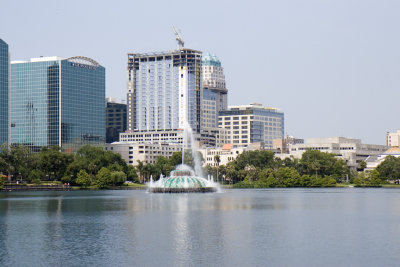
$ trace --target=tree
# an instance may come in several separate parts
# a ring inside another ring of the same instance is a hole
[[[74,159],[72,154],[68,154],[60,152],[60,147],[56,146],[49,148],[43,147],[38,155],[38,166],[48,180],[60,180],[65,174],[68,167],[73,161]]]
[[[111,173],[111,177],[112,185],[116,185],[124,183],[126,180],[126,174],[122,171],[114,171],[112,172]]]
[[[360,168],[362,171],[367,167],[367,163],[365,161],[361,161],[360,164]]]
[[[4,175],[1,175],[0,178],[0,189],[3,189],[4,185],[4,179],[5,179]]]
[[[275,166],[274,153],[270,151],[262,150],[258,150],[254,151],[245,151],[238,156],[235,161],[238,169],[243,169],[247,166],[251,165],[257,168],[266,168],[264,167],[274,168]]]
[[[144,167],[145,165],[143,161],[137,160],[138,164],[137,163],[136,168],[139,173],[139,179],[142,184],[144,181],[144,177],[145,169]]]
[[[218,183],[218,176],[219,172],[218,174],[219,169],[219,165],[221,161],[220,157],[218,154],[214,156],[214,161],[216,164],[216,179]]]
[[[89,174],[84,170],[80,170],[77,176],[76,182],[77,184],[82,186],[82,187],[86,188],[92,184],[93,180],[92,176]]]
[[[122,159],[120,155],[111,151],[105,151],[100,147],[96,147],[88,145],[85,145],[76,152],[73,162],[69,165],[62,180],[62,181],[67,182],[75,182],[76,177],[80,170],[84,170],[91,175],[96,176],[100,169],[104,167],[108,168],[112,171],[124,171],[125,174],[128,174],[129,170],[128,166],[124,160]]]
[[[111,173],[107,168],[103,167],[102,167],[95,177],[95,179],[94,183],[96,186],[96,187],[100,189],[105,188],[112,184],[113,183]]]
[[[400,179],[400,158],[397,158],[391,155],[388,155],[383,162],[378,165],[376,169],[379,173],[381,179],[386,180],[396,180]]]
[[[139,177],[134,166],[130,165],[128,167],[127,180],[131,181],[140,182]]]
[[[174,152],[170,158],[169,159],[171,166],[174,166],[172,167],[182,164],[182,152]]]
[[[155,171],[155,175],[154,175],[156,178],[160,176],[161,173],[164,176],[168,176],[173,168],[175,166],[172,166],[170,160],[163,156],[158,156],[154,167]]]
[[[38,169],[34,169],[29,173],[28,177],[28,181],[35,183],[39,183],[42,179],[44,175],[42,171]]]
[[[368,171],[360,173],[359,174],[354,180],[354,185],[357,187],[379,187],[382,185],[382,181],[379,176],[380,176],[378,171],[376,169],[372,171]]]
[[[27,147],[23,145],[12,145],[8,148],[7,144],[3,144],[1,148],[0,155],[1,160],[0,162],[1,172],[6,174],[14,179],[26,179],[30,171],[30,164],[31,160],[30,159],[31,155]]]
[[[290,187],[299,186],[300,184],[300,176],[296,169],[295,169],[291,167],[285,167],[277,170],[275,174],[276,177],[280,186]]]
[[[327,175],[337,178],[341,177],[346,174],[349,174],[349,169],[346,164],[346,162],[342,159],[335,158],[335,154],[322,152],[318,150],[308,150],[303,153],[300,161],[299,170],[301,174],[315,175],[316,177],[321,176],[323,177]]]

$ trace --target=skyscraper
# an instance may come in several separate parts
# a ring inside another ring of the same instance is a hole
[[[117,103],[115,99],[111,98],[107,98],[106,117],[106,143],[110,143],[119,141],[119,133],[126,131],[126,123],[127,119],[126,106],[128,105],[121,103]]]
[[[60,146],[66,153],[75,151],[85,144],[103,145],[105,141],[105,69],[92,59],[84,57],[73,57],[65,59],[54,57],[33,58],[29,61],[11,61],[11,81],[11,143],[28,145],[33,150],[37,150],[43,146]]]
[[[208,53],[206,53],[202,60],[202,84],[203,88],[211,91],[217,93],[217,113],[222,110],[227,110],[227,93],[228,91],[226,87],[225,77],[221,63],[219,59],[215,55]]]
[[[9,89],[10,83],[9,79],[10,75],[10,66],[9,55],[8,44],[1,39],[0,40],[0,144],[2,144],[9,141]]]
[[[196,132],[200,132],[201,126],[201,111],[202,99],[201,76],[201,62],[202,52],[190,49],[182,48],[182,49],[166,52],[140,54],[128,53],[127,82],[127,131],[158,131],[182,129],[186,120]]]

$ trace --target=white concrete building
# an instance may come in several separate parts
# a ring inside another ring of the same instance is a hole
[[[180,129],[178,130],[156,131],[144,131],[128,132],[120,133],[120,142],[127,142],[150,143],[176,143],[181,144],[183,143],[184,131]]]
[[[391,133],[392,132],[387,132],[386,135],[386,145],[389,146],[400,146],[400,130],[397,130],[397,132]]]
[[[283,158],[290,157],[297,158],[301,158],[302,154],[308,150],[319,150],[323,152],[333,153],[338,157],[344,159],[349,167],[354,169],[358,168],[361,161],[365,161],[369,156],[373,155],[377,155],[381,154],[386,151],[388,147],[383,145],[366,144],[362,144],[360,139],[354,139],[342,137],[331,137],[329,138],[314,138],[306,139],[305,144],[295,144],[289,145],[289,154],[276,154],[277,157]]]
[[[366,159],[367,166],[365,170],[368,171],[369,169],[369,171],[374,169],[386,159],[386,157],[390,155],[396,157],[400,157],[400,148],[398,147],[390,147],[389,149],[382,154],[379,155],[375,155],[371,156]]]
[[[233,144],[226,144],[221,147],[216,148],[214,147],[199,149],[199,152],[202,153],[204,160],[203,166],[212,166],[214,167],[219,165],[215,160],[215,156],[219,154],[220,160],[219,166],[228,164],[230,162],[236,159],[238,155],[239,155],[244,151],[260,150],[264,149],[264,143],[256,143],[250,145],[247,147],[234,147]]]
[[[126,142],[113,142],[115,143],[105,144],[105,151],[112,151],[121,155],[122,158],[130,165],[136,166],[138,164],[138,160],[148,163],[154,164],[159,156],[163,156],[167,158],[171,157],[174,152],[182,151],[182,145],[178,144],[158,143],[148,143]]]

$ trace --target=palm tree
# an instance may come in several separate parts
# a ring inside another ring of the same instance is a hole
[[[214,162],[216,163],[217,171],[217,175],[216,179],[218,183],[218,177],[219,165],[221,161],[220,157],[218,154],[214,156]]]
[[[139,173],[139,179],[142,184],[144,181],[144,175],[143,177],[145,170],[145,166],[143,161],[138,160],[137,163],[138,161],[138,166],[137,164],[136,168]]]

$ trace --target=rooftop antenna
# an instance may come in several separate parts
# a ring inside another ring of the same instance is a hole
[[[175,28],[173,25],[172,28],[176,37],[176,39],[179,45],[179,47],[181,50],[184,46],[184,42],[181,36]]]

